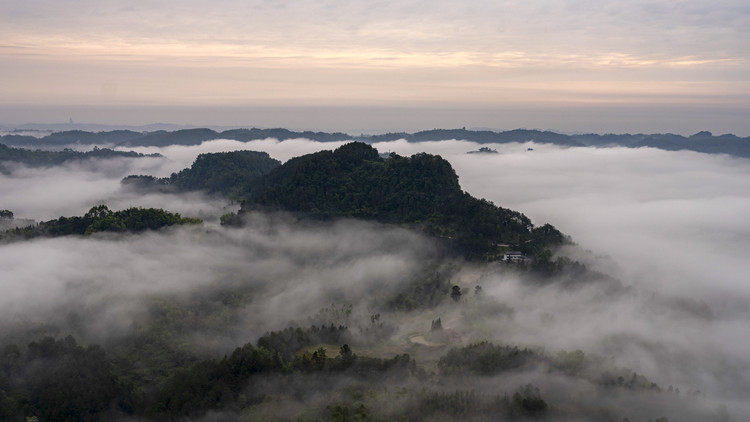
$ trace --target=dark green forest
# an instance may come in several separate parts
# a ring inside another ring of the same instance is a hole
[[[0,143],[0,171],[6,173],[9,171],[1,164],[7,162],[19,163],[31,167],[47,167],[59,165],[68,162],[89,159],[116,158],[122,157],[129,158],[154,157],[160,157],[160,154],[154,154],[146,155],[131,151],[116,151],[111,149],[95,147],[90,151],[84,152],[79,152],[67,148],[61,151],[33,150],[22,148],[14,148]]]
[[[229,152],[200,154],[190,167],[173,174],[167,178],[158,178],[146,175],[135,175],[129,176],[122,180],[122,185],[142,190],[173,191],[196,191],[201,190],[211,194],[223,195],[235,199],[241,199],[252,187],[254,181],[282,163],[274,159],[264,152],[248,151],[233,151]]]
[[[0,239],[7,240],[28,239],[38,237],[53,237],[73,235],[89,235],[100,232],[135,233],[150,230],[157,230],[161,228],[177,224],[199,224],[201,220],[193,218],[185,218],[176,213],[171,213],[157,208],[133,208],[117,211],[112,211],[105,205],[93,206],[84,216],[60,217],[55,220],[44,221],[30,226],[12,229],[0,234]]]
[[[165,178],[143,175],[126,177],[122,185],[146,190],[177,191],[200,190],[242,201],[243,206],[238,216],[225,216],[224,221],[229,224],[241,224],[242,214],[252,210],[292,212],[301,217],[328,220],[344,217],[377,221],[383,223],[404,225],[433,236],[449,248],[470,259],[497,260],[508,250],[518,250],[532,256],[540,255],[546,250],[571,241],[549,223],[536,228],[524,214],[497,206],[483,199],[477,199],[462,190],[455,172],[448,161],[439,156],[422,153],[407,158],[393,154],[383,159],[371,145],[353,141],[332,151],[328,150],[293,158],[282,165],[265,153],[240,151],[199,155],[191,167]]]
[[[0,418],[5,421],[23,421],[32,414],[42,420],[71,421],[126,420],[136,417],[140,420],[195,420],[214,412],[226,412],[231,420],[243,411],[252,420],[341,421],[428,421],[440,417],[516,421],[539,420],[576,420],[601,417],[616,418],[616,414],[601,408],[567,409],[548,402],[537,386],[526,384],[494,396],[456,387],[465,384],[468,376],[485,377],[508,375],[535,368],[546,368],[549,373],[576,380],[581,378],[613,393],[638,391],[679,396],[679,392],[666,391],[644,377],[624,368],[605,367],[600,359],[586,357],[581,351],[563,352],[551,357],[543,352],[484,342],[452,348],[438,361],[437,370],[427,370],[406,353],[386,358],[367,357],[356,352],[347,342],[359,342],[346,327],[312,326],[308,328],[291,327],[281,331],[267,333],[254,342],[243,345],[221,358],[202,359],[179,352],[168,342],[157,342],[141,336],[110,346],[108,351],[97,345],[82,346],[71,336],[57,339],[46,337],[25,345],[5,344],[0,355]],[[305,412],[286,418],[285,406],[294,407],[314,399]],[[399,405],[386,408],[377,405],[383,400],[395,400]],[[161,360],[148,355],[154,353],[164,354]],[[345,378],[346,386],[336,387]]]
[[[505,251],[511,249],[534,255],[570,241],[549,223],[538,228],[522,213],[497,206],[487,200],[475,198],[461,189],[456,173],[448,162],[439,156],[422,153],[407,158],[393,154],[383,159],[374,148],[367,144],[355,142],[340,147],[334,151],[323,151],[291,159],[256,182],[246,197],[241,213],[254,209],[269,210],[279,209],[324,219],[344,217],[375,220],[384,223],[408,225],[437,238],[470,259],[496,260]]]

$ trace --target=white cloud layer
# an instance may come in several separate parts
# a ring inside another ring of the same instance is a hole
[[[381,151],[409,155],[422,151],[443,155],[454,167],[465,191],[527,214],[536,225],[550,222],[581,245],[566,252],[618,278],[625,288],[616,291],[599,284],[569,287],[529,285],[513,273],[464,263],[454,281],[469,290],[481,283],[489,302],[483,304],[468,296],[464,308],[448,306],[412,314],[402,321],[399,314],[384,317],[399,322],[399,337],[424,328],[432,318],[442,317],[445,325],[461,332],[465,341],[487,339],[502,343],[544,347],[549,351],[582,349],[633,369],[661,385],[700,390],[726,403],[735,416],[749,410],[742,400],[750,391],[750,342],[750,290],[748,286],[750,237],[750,161],[726,156],[642,149],[563,148],[533,144],[484,145],[498,150],[499,154],[465,154],[481,146],[460,140],[413,144],[397,141],[374,145]],[[0,262],[6,294],[0,299],[3,321],[34,322],[73,308],[96,315],[87,330],[93,337],[128,328],[156,295],[186,296],[219,287],[249,289],[254,297],[245,307],[241,321],[216,341],[228,348],[253,339],[267,330],[283,328],[289,320],[303,321],[329,303],[350,303],[366,308],[373,296],[396,290],[435,256],[427,240],[403,230],[356,222],[343,222],[321,228],[255,215],[247,229],[229,230],[209,225],[114,239],[109,237],[50,239],[0,245]],[[62,215],[79,215],[101,199],[115,209],[148,202],[192,216],[200,210],[214,218],[224,212],[224,204],[202,196],[153,195],[141,197],[119,190],[119,179],[126,174],[143,173],[165,176],[189,165],[199,153],[243,149],[262,150],[283,161],[296,155],[339,146],[303,140],[239,142],[219,140],[192,147],[143,148],[141,152],[161,152],[165,159],[110,161],[43,170],[18,169],[0,180],[0,193],[17,216],[46,219]]]

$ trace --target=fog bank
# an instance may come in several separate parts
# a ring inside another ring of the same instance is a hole
[[[164,154],[164,158],[129,159],[86,162],[45,169],[14,168],[10,175],[0,175],[0,191],[5,207],[21,218],[49,219],[64,215],[81,215],[99,202],[114,210],[132,206],[154,206],[209,220],[207,224],[133,236],[44,239],[0,245],[0,262],[6,294],[0,300],[0,317],[9,331],[21,327],[49,327],[54,321],[92,343],[127,334],[149,318],[161,299],[170,298],[190,307],[205,303],[213,322],[194,328],[195,341],[211,354],[255,340],[266,331],[312,323],[323,307],[352,304],[356,318],[366,318],[412,280],[450,267],[450,283],[460,285],[466,294],[458,304],[449,300],[436,308],[406,312],[383,312],[382,319],[396,329],[378,351],[408,350],[429,367],[445,349],[415,346],[409,337],[429,330],[431,320],[439,318],[460,337],[456,345],[485,340],[528,347],[541,347],[553,354],[562,349],[583,352],[644,375],[661,386],[705,393],[708,407],[724,402],[734,416],[750,412],[742,400],[750,393],[750,288],[745,280],[750,268],[746,253],[750,247],[750,161],[719,155],[626,148],[566,148],[533,144],[481,145],[498,150],[496,154],[466,154],[481,146],[460,140],[412,144],[402,141],[375,144],[379,151],[409,155],[419,152],[439,154],[451,162],[465,191],[501,206],[524,212],[537,226],[549,222],[571,237],[579,246],[558,251],[620,280],[621,289],[604,282],[568,286],[530,283],[523,274],[496,264],[441,262],[431,240],[402,229],[364,222],[344,221],[317,226],[282,215],[251,214],[245,229],[227,229],[210,222],[229,209],[227,202],[199,194],[139,194],[121,190],[118,181],[127,174],[148,174],[163,177],[189,166],[199,153],[244,149],[265,151],[279,160],[340,145],[300,140],[279,142],[271,139],[246,143],[218,140],[191,147],[139,148],[138,152]],[[210,308],[231,293],[238,302],[231,314],[213,315]],[[483,297],[471,294],[481,284]]]

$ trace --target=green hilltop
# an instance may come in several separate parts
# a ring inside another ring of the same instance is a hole
[[[170,191],[190,191],[199,190],[241,201],[243,206],[237,216],[224,216],[223,221],[230,224],[241,224],[241,215],[252,210],[292,212],[301,217],[329,220],[335,218],[354,218],[407,226],[439,239],[450,248],[470,259],[495,260],[508,250],[516,250],[529,255],[539,255],[546,249],[568,242],[567,237],[549,224],[537,227],[522,213],[497,206],[487,200],[475,198],[461,189],[457,176],[449,162],[437,155],[421,153],[408,157],[392,154],[384,159],[370,144],[352,141],[334,150],[326,150],[293,158],[282,165],[263,152],[243,151],[200,154],[191,167],[161,179],[150,176],[127,176],[122,185],[138,189]]]
[[[563,244],[567,238],[550,224],[536,228],[523,213],[496,206],[487,200],[475,198],[461,189],[455,172],[448,161],[436,155],[420,153],[407,158],[393,154],[386,158],[380,157],[377,150],[365,143],[352,142],[332,151],[328,150],[293,158],[256,181],[246,196],[240,214],[255,209],[290,211],[317,218],[349,217],[410,226],[443,240],[471,259],[493,259],[511,247],[529,254],[539,254],[547,247]]]
[[[155,208],[139,208],[135,207],[113,212],[105,205],[99,205],[91,208],[84,216],[63,217],[53,220],[45,221],[25,227],[8,230],[0,234],[0,239],[14,239],[18,238],[27,239],[37,237],[55,237],[71,235],[88,235],[99,232],[123,232],[136,233],[148,230],[154,230],[173,225],[202,223],[199,219],[182,217],[177,213],[173,213]],[[12,217],[12,212],[3,209],[3,213],[9,213]]]
[[[194,191],[201,190],[211,194],[216,194],[229,197],[233,199],[242,197],[250,188],[249,183],[262,176],[281,164],[278,160],[271,158],[266,152],[248,151],[238,151],[200,154],[190,167],[173,174],[167,178],[157,178],[145,175],[131,175],[122,180],[123,185],[137,189],[146,190],[179,191]]]

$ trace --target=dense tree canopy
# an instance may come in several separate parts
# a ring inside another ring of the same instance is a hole
[[[230,152],[200,154],[191,167],[171,175],[169,182],[180,190],[204,190],[210,193],[219,193],[224,195],[235,196],[240,195],[248,189],[248,185],[255,179],[266,174],[282,163],[274,159],[264,152],[248,151],[234,151]]]
[[[238,151],[200,154],[191,166],[173,174],[167,178],[158,178],[146,175],[131,175],[122,180],[122,185],[143,190],[178,191],[204,191],[211,194],[217,194],[234,198],[240,198],[250,190],[255,180],[269,172],[282,163],[272,158],[267,153],[242,150]]]
[[[119,211],[112,211],[105,205],[99,205],[90,209],[84,216],[64,217],[39,223],[28,227],[12,229],[0,234],[0,238],[14,238],[18,237],[27,238],[42,236],[53,237],[71,235],[88,235],[98,232],[139,232],[147,230],[156,230],[160,228],[177,224],[198,224],[202,220],[191,218],[184,218],[177,214],[154,208],[131,208]]]
[[[523,213],[496,206],[490,201],[475,198],[461,189],[457,176],[450,163],[439,156],[423,153],[405,157],[393,154],[384,159],[371,145],[354,141],[332,151],[326,150],[293,158],[282,165],[263,152],[243,151],[200,154],[191,167],[163,179],[148,176],[129,176],[122,181],[123,185],[144,189],[181,191],[201,190],[243,200],[243,212],[254,209],[290,211],[301,215],[324,219],[343,217],[368,219],[386,223],[406,225],[436,237],[451,248],[471,259],[496,259],[510,248],[534,255],[569,240],[549,223],[536,228]]]
[[[116,158],[121,157],[132,158],[161,156],[157,154],[146,155],[131,151],[116,151],[111,149],[94,147],[91,151],[85,152],[81,152],[70,149],[65,149],[61,151],[57,151],[33,150],[21,148],[12,148],[0,143],[0,163],[6,161],[20,163],[30,167],[44,167],[58,165],[71,161],[88,159],[93,158]],[[0,166],[0,172],[4,168]]]
[[[456,173],[447,161],[438,156],[422,153],[407,157],[392,155],[384,160],[371,145],[355,142],[340,147],[334,151],[323,151],[294,158],[274,169],[251,188],[244,206],[245,210],[260,208],[282,209],[321,218],[348,217],[371,219],[386,223],[407,224],[442,239],[470,258],[494,258],[504,245],[513,245],[524,252],[537,253],[548,247],[566,242],[565,237],[550,224],[536,229],[524,214],[496,206],[488,201],[475,198],[461,190]]]

